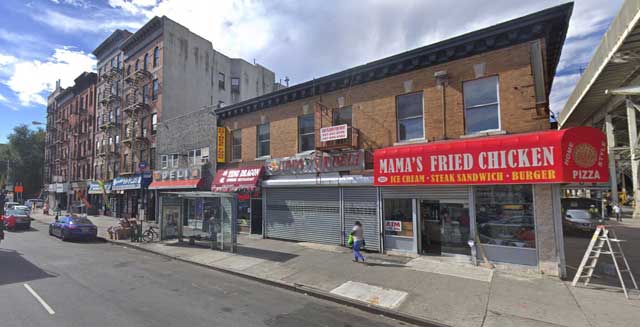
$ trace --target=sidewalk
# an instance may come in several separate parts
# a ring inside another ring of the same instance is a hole
[[[238,239],[238,252],[233,254],[195,247],[173,241],[145,244],[126,241],[109,241],[128,247],[133,247],[192,263],[266,282],[291,289],[341,301],[365,304],[384,311],[451,326],[617,326],[635,326],[640,316],[640,297],[637,293],[627,302],[620,290],[607,288],[602,289],[572,288],[569,283],[545,276],[498,272],[443,257],[421,257],[414,259],[369,253],[367,264],[353,263],[350,251],[343,247],[262,239],[254,236],[240,235]],[[90,217],[99,228],[99,236],[108,240],[107,227],[117,224],[117,220],[110,217]],[[52,222],[54,217],[35,213],[32,218],[43,223]]]

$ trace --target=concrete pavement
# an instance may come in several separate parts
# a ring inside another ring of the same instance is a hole
[[[80,327],[93,326],[104,327],[211,326],[251,327],[256,326],[371,326],[375,327],[409,325],[330,302],[272,287],[256,282],[173,260],[166,257],[150,254],[107,242],[63,242],[47,235],[47,225],[34,222],[32,231],[6,233],[7,237],[0,245],[0,327]],[[51,315],[25,286],[25,283],[55,312]]]
[[[239,253],[233,254],[186,246],[184,243],[168,242],[146,244],[122,242],[122,246],[133,246],[169,257],[298,290],[307,290],[335,296],[337,300],[343,299],[381,309],[382,311],[454,326],[630,326],[635,325],[640,302],[637,293],[632,301],[626,301],[618,290],[610,288],[604,290],[573,288],[565,282],[543,276],[493,271],[458,262],[454,259],[422,257],[413,259],[370,254],[367,265],[352,263],[348,248],[268,240],[247,236],[239,236]],[[104,236],[108,226],[116,224],[114,218],[90,217]],[[54,218],[36,215],[36,219],[45,222]],[[397,301],[386,298],[387,294],[395,296]],[[610,309],[601,313],[601,307]]]

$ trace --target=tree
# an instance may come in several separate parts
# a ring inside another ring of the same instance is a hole
[[[21,125],[14,128],[13,133],[8,136],[9,142],[7,146],[0,148],[0,160],[5,161],[0,164],[4,169],[1,179],[5,179],[6,183],[21,183],[24,187],[24,194],[25,198],[38,196],[42,188],[44,160],[45,136],[45,132],[40,128],[36,131],[30,130],[27,125]],[[10,164],[9,180],[6,180],[6,169],[7,159]]]

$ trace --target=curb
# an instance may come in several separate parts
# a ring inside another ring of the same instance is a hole
[[[381,315],[389,318],[419,326],[432,327],[453,327],[442,323],[406,314],[396,310],[388,309],[376,306],[363,302],[336,295],[329,292],[312,287],[300,284],[292,284],[284,282],[255,276],[238,271],[215,266],[212,266],[182,258],[173,256],[148,249],[132,242],[121,242],[98,236],[100,238],[113,245],[118,245],[161,256],[166,258],[183,262],[250,280],[263,284],[284,289],[298,293],[308,295],[324,300],[355,308],[369,313]],[[36,219],[39,223],[47,224],[49,223]]]

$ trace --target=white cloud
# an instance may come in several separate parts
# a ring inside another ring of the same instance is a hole
[[[73,80],[83,72],[94,70],[95,64],[95,60],[93,56],[80,51],[75,51],[68,48],[60,48],[54,50],[53,55],[45,61],[34,60],[32,61],[17,61],[12,64],[12,72],[8,80],[3,82],[16,94],[22,106],[26,106],[34,104],[46,105],[46,97],[45,93],[54,90],[56,79],[61,79],[61,83],[64,88],[73,85]]]
[[[109,0],[108,2],[111,7],[116,8],[120,8],[128,12],[128,13],[136,15],[144,12],[157,4],[157,0]]]
[[[51,2],[58,4],[62,3],[76,7],[88,8],[89,7],[89,3],[87,1],[83,0],[51,0]]]
[[[1,93],[0,96],[0,102],[6,102],[8,101],[6,97],[4,97]]]
[[[71,33],[78,33],[85,32],[97,34],[106,31],[111,31],[118,28],[128,28],[134,30],[142,26],[143,22],[139,20],[127,20],[109,17],[98,16],[85,18],[85,15],[81,18],[74,17],[60,12],[48,9],[46,9],[41,12],[35,13],[32,16],[33,19],[61,31]]]

